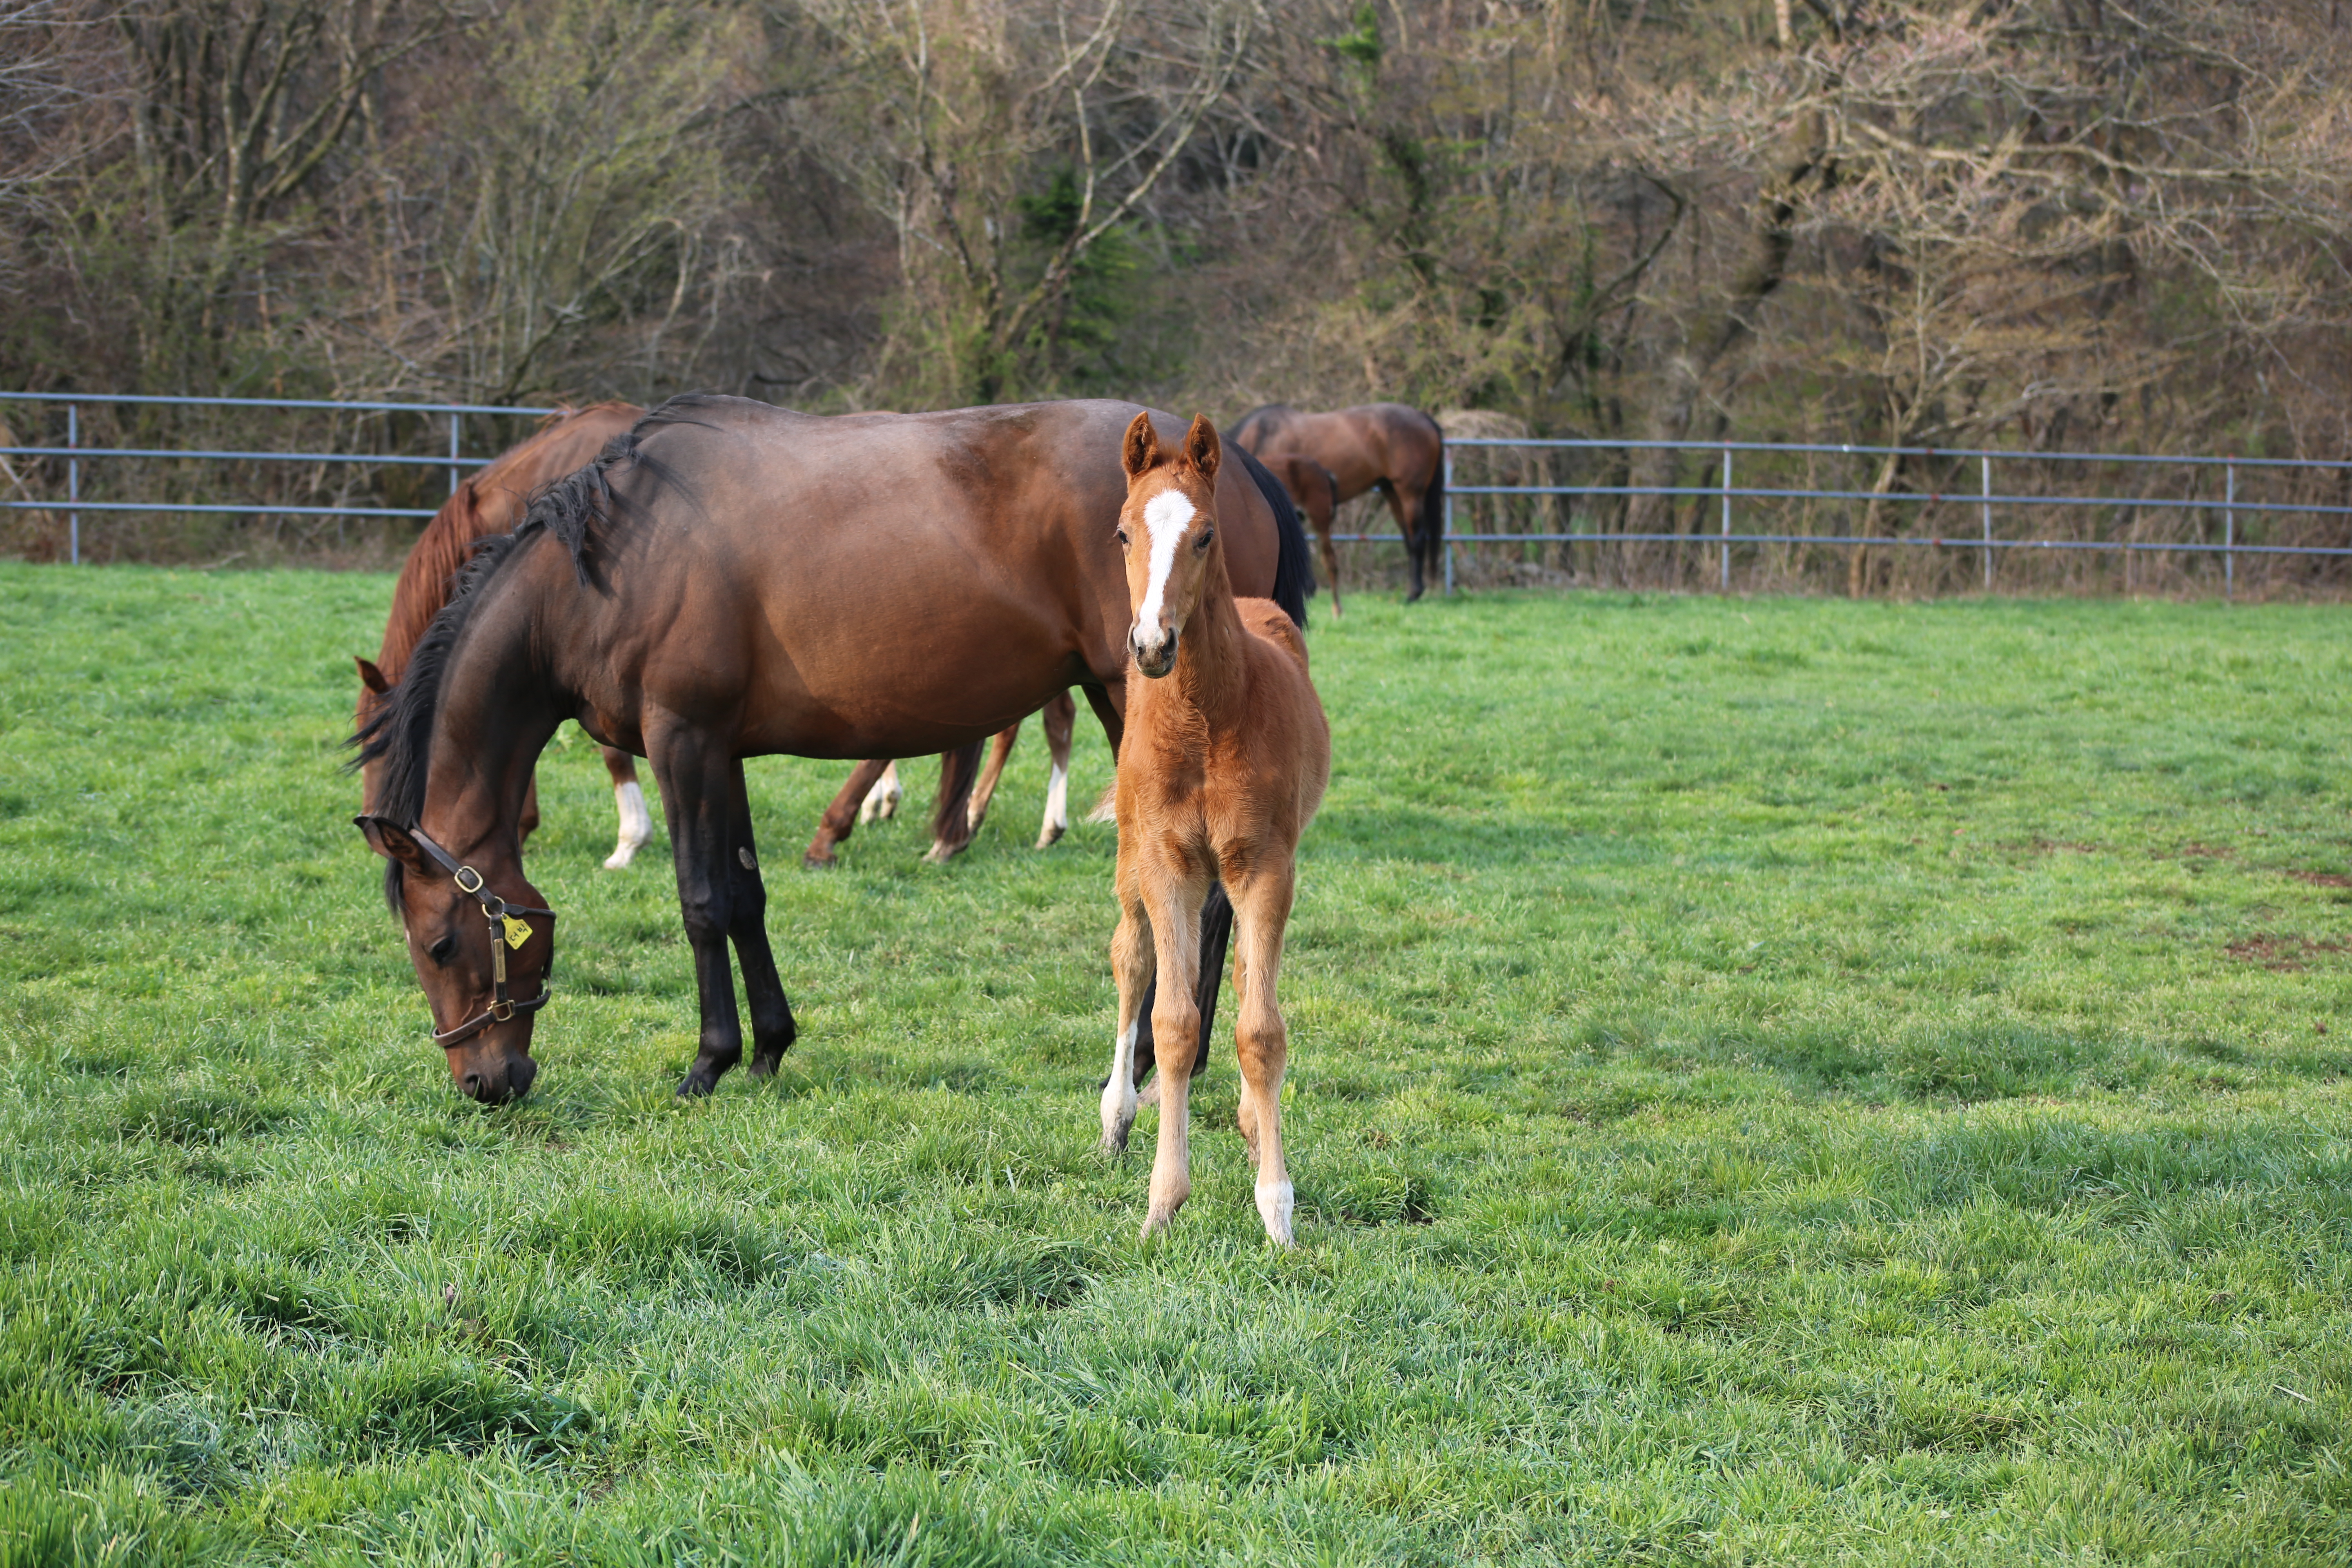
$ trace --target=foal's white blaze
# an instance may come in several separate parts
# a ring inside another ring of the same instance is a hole
[[[1066,832],[1069,825],[1067,797],[1067,768],[1063,763],[1052,763],[1047,798],[1037,848],[1048,847]]]
[[[649,841],[652,832],[650,813],[640,785],[635,780],[615,785],[615,794],[618,826],[615,848],[604,864],[609,869],[624,869],[630,865],[635,853]]]
[[[1163,595],[1179,544],[1184,538],[1197,510],[1181,491],[1167,489],[1153,497],[1144,507],[1144,520],[1150,538],[1150,572],[1144,601],[1137,612],[1136,627],[1139,645],[1156,650],[1167,638],[1160,623]]]
[[[1101,1113],[1104,1149],[1114,1152],[1124,1151],[1137,1112],[1138,1101],[1133,1081],[1133,1058],[1139,1024],[1131,1024],[1118,1037],[1115,1047],[1110,1074],[1102,1092]]]

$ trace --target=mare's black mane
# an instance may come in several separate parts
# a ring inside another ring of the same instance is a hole
[[[1225,445],[1225,451],[1238,458],[1273,511],[1277,533],[1277,561],[1271,596],[1303,632],[1307,629],[1306,599],[1317,591],[1307,537],[1294,503],[1284,487],[1247,447],[1239,443],[1239,426]]]

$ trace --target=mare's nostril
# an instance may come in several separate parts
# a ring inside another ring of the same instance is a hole
[[[463,1085],[469,1097],[479,1099],[482,1093],[483,1084],[483,1075],[478,1071],[467,1073],[463,1079]]]

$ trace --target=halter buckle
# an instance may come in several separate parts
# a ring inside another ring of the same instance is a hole
[[[499,1022],[509,1021],[515,1013],[515,1005],[510,1001],[502,1000],[493,1003],[488,1011],[491,1016]]]
[[[479,872],[470,866],[459,866],[453,874],[455,881],[461,890],[470,895],[479,895],[485,887],[484,879]]]

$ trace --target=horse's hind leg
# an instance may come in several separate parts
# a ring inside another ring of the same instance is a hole
[[[614,791],[617,818],[615,847],[604,863],[605,869],[625,869],[652,836],[652,820],[635,770],[634,758],[625,752],[607,746],[600,749]]]
[[[1010,755],[1020,734],[1021,723],[1016,722],[994,736],[986,763],[972,791],[966,813],[970,834],[975,837],[982,826]]]
[[[1282,946],[1294,891],[1294,876],[1287,867],[1279,872],[1253,876],[1234,892],[1239,931],[1235,973],[1240,994],[1236,1037],[1243,1088],[1237,1117],[1253,1163],[1256,1165],[1255,1201],[1269,1238],[1285,1247],[1293,1243],[1293,1190],[1285,1162],[1281,1127],[1280,1094],[1286,1064],[1286,1026],[1278,1007],[1277,991]]]
[[[973,834],[967,812],[972,784],[980,764],[982,743],[977,742],[940,755],[941,772],[940,790],[933,815],[933,843],[923,858],[928,864],[943,864],[968,847]]]
[[[889,759],[872,759],[859,763],[824,813],[816,833],[803,855],[804,865],[821,869],[835,863],[835,846],[850,837],[859,818],[860,804],[892,763]]]
[[[893,760],[886,763],[879,778],[867,793],[858,809],[856,819],[860,825],[893,819],[903,798],[903,792],[897,762]]]
[[[1291,468],[1289,488],[1318,536],[1325,577],[1330,587],[1333,619],[1341,617],[1339,566],[1333,537],[1339,498],[1337,477],[1320,465],[1298,459]]]
[[[741,1058],[741,1031],[728,946],[735,925],[736,873],[744,868],[732,839],[742,789],[740,764],[688,731],[647,736],[672,843],[684,925],[694,960],[701,1023],[698,1055],[677,1090],[681,1097],[706,1095]]]
[[[1381,479],[1378,486],[1398,527],[1404,545],[1408,568],[1409,589],[1404,602],[1412,603],[1423,596],[1425,587],[1423,568],[1424,546],[1416,528],[1415,507],[1409,508],[1399,487],[1392,480]]]
[[[727,868],[731,879],[729,928],[751,1016],[753,1050],[749,1070],[757,1077],[772,1075],[796,1037],[796,1026],[776,966],[764,921],[766,896],[757,858],[754,832],[740,760],[733,762],[729,837],[734,854]]]
[[[1051,762],[1047,795],[1036,848],[1051,847],[1068,830],[1068,778],[1076,718],[1076,705],[1067,689],[1049,700],[1041,710]]]

